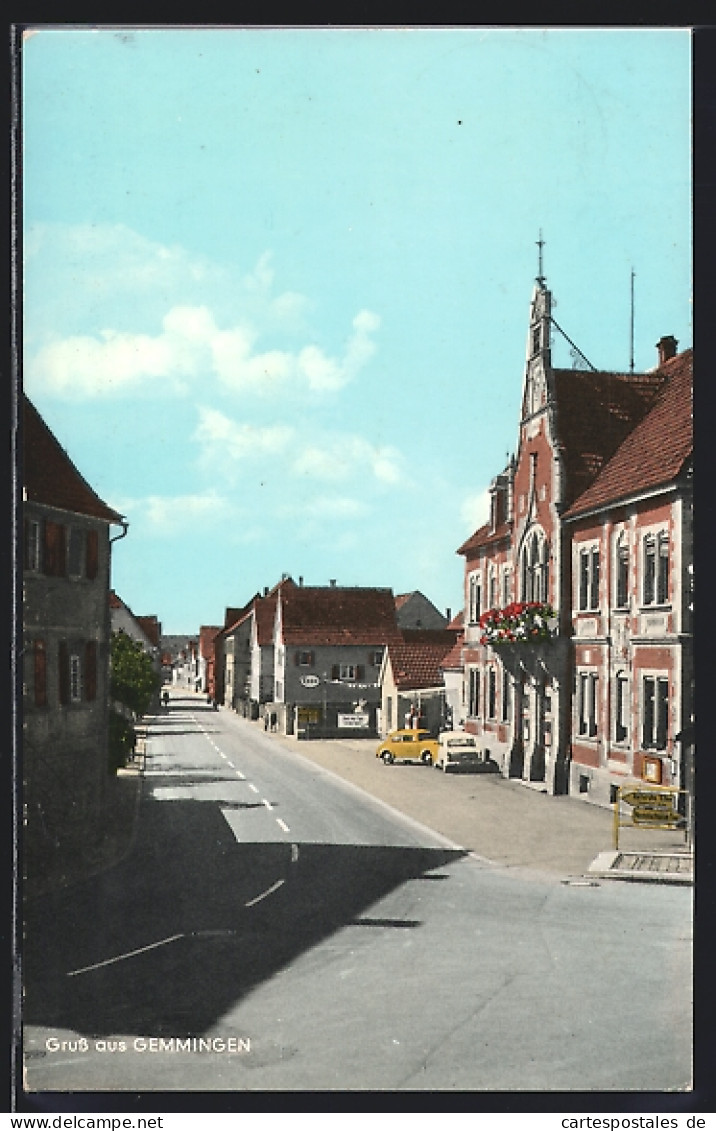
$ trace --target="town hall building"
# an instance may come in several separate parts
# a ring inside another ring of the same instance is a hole
[[[617,786],[636,780],[688,788],[693,749],[688,745],[693,713],[692,628],[692,350],[680,353],[672,336],[660,339],[656,367],[647,373],[597,371],[577,349],[581,368],[553,368],[551,354],[553,298],[540,271],[532,295],[517,452],[490,485],[490,518],[456,551],[465,558],[462,724],[478,736],[504,775],[540,786],[550,793],[571,793],[602,805],[614,801]]]

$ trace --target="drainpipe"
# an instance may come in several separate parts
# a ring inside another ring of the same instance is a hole
[[[122,539],[127,535],[129,523],[125,520],[120,520],[118,524],[122,526],[122,532],[109,540],[109,545],[111,545],[115,542]]]

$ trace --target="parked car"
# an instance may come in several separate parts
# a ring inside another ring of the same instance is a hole
[[[381,742],[376,751],[376,757],[380,758],[386,764],[390,764],[396,761],[419,761],[427,765],[434,765],[438,751],[438,743],[428,730],[414,729],[400,729],[392,732]]]
[[[496,764],[489,759],[479,747],[474,736],[460,731],[447,731],[440,734],[438,740],[438,751],[434,763],[436,767],[446,772],[452,771],[459,772],[488,772],[497,768]]]

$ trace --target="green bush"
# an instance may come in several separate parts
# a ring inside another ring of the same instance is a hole
[[[116,711],[111,709],[109,719],[109,768],[111,773],[116,773],[117,770],[126,766],[134,749],[136,738],[134,728],[131,722]]]

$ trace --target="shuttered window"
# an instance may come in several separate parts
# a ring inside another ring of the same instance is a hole
[[[85,675],[84,684],[85,700],[92,701],[96,699],[97,689],[97,645],[95,641],[91,640],[86,642],[85,649]]]
[[[60,641],[58,648],[58,682],[59,700],[61,705],[66,705],[69,703],[70,691],[69,649],[66,641]]]
[[[66,531],[64,525],[47,520],[45,524],[44,553],[44,571],[46,575],[58,577],[66,575]]]
[[[97,577],[98,571],[99,542],[97,530],[92,529],[87,531],[86,542],[86,575],[88,579],[93,580]]]

